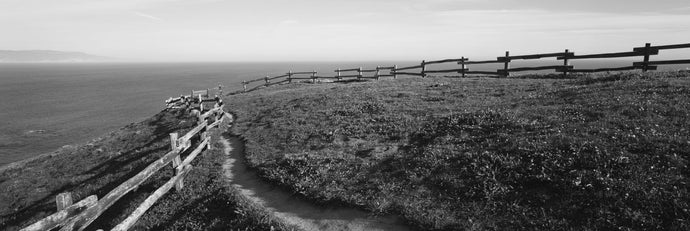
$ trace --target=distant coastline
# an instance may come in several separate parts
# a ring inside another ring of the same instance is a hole
[[[0,63],[75,63],[98,62],[109,62],[118,61],[118,59],[102,56],[89,54],[81,52],[56,51],[50,50],[0,50]]]

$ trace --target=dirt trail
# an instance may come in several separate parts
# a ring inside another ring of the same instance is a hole
[[[271,185],[262,181],[255,172],[249,170],[242,157],[244,145],[237,137],[221,137],[221,141],[224,146],[224,151],[229,157],[224,166],[225,175],[235,187],[239,189],[242,194],[254,202],[265,207],[278,217],[305,230],[394,230],[399,231],[410,230],[410,228],[404,225],[401,219],[395,216],[375,217],[370,217],[368,213],[359,209],[319,206],[294,196],[289,192]]]

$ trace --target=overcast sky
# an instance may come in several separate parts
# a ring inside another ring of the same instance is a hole
[[[100,55],[149,61],[328,61],[351,60],[418,60],[467,56],[475,59],[499,56],[507,49],[516,55],[538,52],[557,52],[568,48],[577,54],[626,51],[649,42],[658,45],[690,42],[690,0],[573,0],[569,1],[549,0],[258,0],[247,1],[227,0],[0,0],[0,49],[18,50],[29,49],[43,49],[86,52]]]

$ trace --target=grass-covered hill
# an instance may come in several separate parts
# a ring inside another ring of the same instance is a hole
[[[157,160],[170,150],[169,133],[176,132],[183,135],[196,124],[197,117],[192,117],[182,110],[165,110],[160,113],[142,122],[132,124],[83,145],[67,146],[53,153],[39,157],[0,171],[0,230],[18,230],[56,212],[55,195],[64,192],[70,192],[75,202],[94,194],[101,198],[120,184],[141,171],[152,162]],[[222,150],[223,146],[217,142],[220,130],[212,134],[214,149],[205,151],[192,162],[194,167],[185,178],[185,187],[180,191],[172,190],[160,200],[138,221],[132,230],[265,230],[284,227],[276,222],[268,213],[252,204],[238,194],[225,178],[222,166],[226,158]],[[130,192],[99,217],[87,230],[103,229],[108,230],[118,224],[154,191],[174,175],[174,168],[165,167],[134,191]]]
[[[362,83],[332,84],[293,84],[273,87],[227,97],[226,109],[238,115],[234,131],[247,138],[246,158],[265,178],[321,202],[358,206],[380,213],[398,213],[421,229],[495,229],[506,230],[537,229],[541,230],[584,229],[647,229],[690,230],[690,167],[690,72],[661,72],[645,74],[634,73],[605,75],[566,80],[547,79],[441,78],[414,78]]]

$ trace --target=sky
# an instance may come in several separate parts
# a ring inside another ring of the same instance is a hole
[[[253,0],[249,1],[227,0],[0,0],[0,50],[49,50],[74,51],[140,61],[227,61],[231,62],[412,60],[469,57],[474,60],[499,56],[509,49],[511,54],[550,53],[569,49],[577,54],[629,51],[648,42],[659,45],[682,43],[690,43],[690,0],[583,0],[569,1],[547,0]]]

